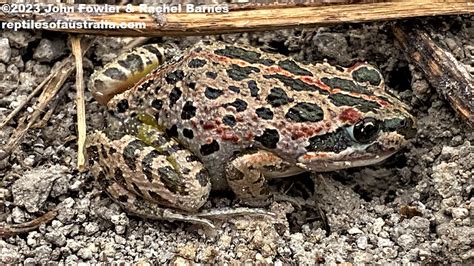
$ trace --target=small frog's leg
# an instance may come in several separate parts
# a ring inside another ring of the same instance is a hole
[[[91,135],[88,140],[88,155],[93,174],[98,177],[102,171],[103,179],[110,179],[111,183],[116,183],[137,196],[153,204],[194,213],[206,202],[211,186],[207,171],[197,157],[173,140],[169,140],[157,130],[153,130],[149,136],[146,132],[140,132],[136,137],[126,134],[117,139],[111,140],[105,133],[97,132]]]
[[[289,176],[304,172],[305,170],[297,167],[285,161],[271,152],[263,150],[259,150],[251,153],[244,154],[237,157],[227,164],[226,169],[226,178],[229,185],[238,198],[250,206],[264,206],[270,203],[272,194],[265,179]]]

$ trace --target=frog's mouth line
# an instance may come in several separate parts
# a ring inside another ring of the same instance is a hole
[[[397,152],[395,149],[390,151],[386,151],[380,154],[374,155],[370,154],[351,159],[350,156],[340,155],[342,154],[327,153],[323,154],[319,153],[308,153],[300,157],[298,160],[297,166],[298,166],[309,171],[326,172],[350,168],[356,167],[360,167],[379,163],[383,161]]]

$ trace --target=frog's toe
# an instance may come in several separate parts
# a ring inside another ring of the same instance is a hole
[[[262,209],[257,208],[239,207],[237,208],[220,208],[216,209],[204,210],[196,214],[196,216],[201,217],[210,218],[208,219],[217,218],[223,218],[235,216],[259,216],[272,219],[275,219],[277,215],[273,212]]]

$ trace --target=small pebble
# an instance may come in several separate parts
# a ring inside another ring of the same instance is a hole
[[[9,42],[10,41],[6,38],[0,38],[0,61],[6,63],[7,63],[10,61],[11,55],[11,50]]]
[[[366,236],[363,236],[359,237],[356,241],[357,246],[360,250],[361,249],[365,250],[367,248],[368,244],[368,240]]]
[[[40,40],[40,42],[35,51],[32,57],[40,62],[51,62],[56,59],[63,55],[66,51],[65,50],[65,45],[64,41],[59,39],[51,40],[45,38]]]
[[[456,208],[452,208],[451,212],[453,217],[453,218],[462,219],[467,218],[469,213],[469,210],[465,208],[461,208],[457,207]]]

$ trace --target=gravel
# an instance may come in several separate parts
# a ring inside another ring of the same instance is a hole
[[[0,38],[0,61],[4,63],[8,63],[10,60],[12,52],[10,47],[9,40],[10,39],[4,38]]]
[[[434,91],[420,72],[408,62],[390,32],[390,24],[374,23],[269,32],[237,34],[204,38],[217,39],[268,47],[305,62],[320,62],[325,59],[334,64],[345,65],[366,61],[378,67],[395,94],[412,107],[412,112],[418,119],[418,134],[406,149],[380,165],[331,173],[303,175],[301,179],[313,180],[304,187],[315,192],[307,200],[311,208],[300,208],[285,202],[275,202],[267,208],[277,214],[277,219],[234,217],[216,221],[217,229],[213,231],[196,225],[166,221],[151,221],[126,214],[94,185],[93,177],[87,172],[81,173],[75,169],[77,155],[74,99],[73,76],[64,84],[68,88],[45,128],[31,128],[9,157],[0,160],[0,222],[19,223],[31,220],[60,204],[60,212],[52,222],[40,226],[37,230],[0,240],[0,263],[97,263],[102,262],[167,263],[224,263],[249,262],[271,264],[360,263],[474,263],[474,229],[472,225],[474,203],[472,199],[474,156],[474,133]],[[41,32],[0,32],[0,121],[8,115],[52,69],[55,62],[70,53],[66,46],[67,35],[58,34],[52,37]],[[453,16],[428,20],[424,23],[440,25],[438,38],[473,74],[474,51],[472,47],[474,16]],[[88,54],[91,67],[85,69],[86,75],[90,75],[92,68],[111,60],[129,39],[101,37]],[[88,130],[101,129],[106,109],[97,104],[87,91],[86,96]],[[236,204],[231,194],[211,196],[205,207],[230,207]],[[16,120],[0,131],[0,150],[17,125]],[[188,46],[202,37],[192,37],[179,40],[180,45]],[[321,217],[322,212],[327,219],[327,225]]]

